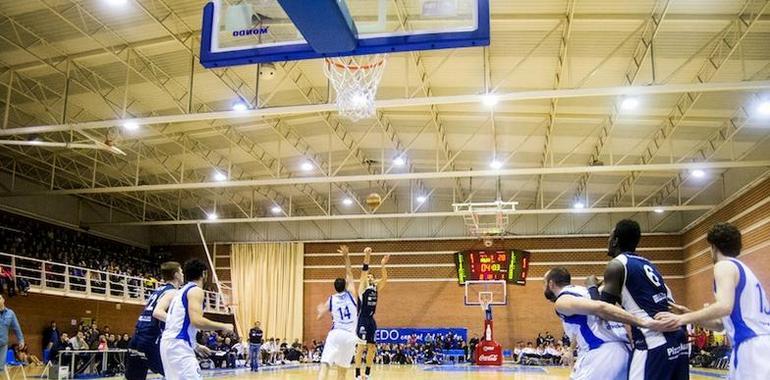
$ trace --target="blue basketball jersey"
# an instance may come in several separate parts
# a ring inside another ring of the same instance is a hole
[[[160,335],[164,327],[164,323],[161,321],[153,317],[153,312],[156,307],[158,302],[163,296],[167,292],[175,289],[174,285],[167,283],[157,288],[149,297],[145,307],[139,317],[135,327],[135,337],[139,336],[145,338],[155,339]]]
[[[737,347],[747,340],[762,335],[770,335],[770,305],[763,287],[751,270],[738,260],[734,259],[728,259],[738,267],[739,273],[739,281],[735,290],[734,306],[731,314],[723,318],[723,323],[726,333],[733,345]]]
[[[630,313],[639,318],[648,320],[653,318],[659,312],[669,311],[669,303],[675,301],[661,274],[655,265],[645,258],[630,252],[626,252],[614,258],[625,266],[625,281],[623,285],[621,299],[622,306]],[[657,332],[646,328],[632,327],[632,336],[634,343],[634,349],[645,350],[656,348],[665,344],[676,345],[686,342],[686,335],[684,330],[664,333]]]
[[[562,314],[557,311],[557,315],[562,319],[565,333],[570,337],[574,336],[577,337],[577,344],[578,348],[581,353],[598,348],[604,343],[615,342],[628,343],[625,327],[625,325],[621,323],[605,321],[594,315],[584,315],[580,314],[566,315]],[[557,299],[566,296],[590,299],[590,295],[587,289],[581,286],[568,285],[558,294]]]

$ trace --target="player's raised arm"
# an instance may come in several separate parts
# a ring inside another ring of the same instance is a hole
[[[152,316],[157,319],[164,322],[166,321],[167,313],[168,308],[176,293],[176,290],[170,290],[165,292],[161,298],[158,301],[153,311]]]
[[[720,318],[730,315],[733,309],[735,301],[735,291],[739,278],[739,274],[737,266],[733,263],[728,261],[720,261],[714,265],[714,275],[716,286],[715,302],[708,306],[700,310],[679,315],[668,313],[660,313],[656,315],[656,319],[679,326],[696,323],[711,330],[716,330],[720,331],[724,328]]]
[[[369,246],[364,249],[364,259],[360,279],[358,290],[359,295],[363,294],[364,291],[367,284],[367,278],[369,270],[370,259],[372,250]]]
[[[387,264],[389,260],[390,256],[391,255],[387,255],[382,258],[381,263],[381,278],[378,284],[378,289],[381,290],[387,285],[388,279]]]
[[[203,330],[223,330],[227,332],[233,332],[234,328],[232,324],[223,323],[212,321],[204,317],[203,312],[203,303],[204,291],[199,287],[193,287],[187,292],[188,301],[188,305],[187,305],[190,322],[195,328]]]
[[[344,260],[346,277],[345,276],[347,290],[356,298],[357,297],[356,290],[354,284],[351,264],[349,254],[349,248],[345,245],[341,245],[337,252],[342,254]]]

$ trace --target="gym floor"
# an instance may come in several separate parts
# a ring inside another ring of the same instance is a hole
[[[443,366],[375,366],[372,371],[372,379],[453,380],[497,379],[534,380],[569,379],[569,369],[561,367],[536,367],[507,365],[500,367],[487,367],[483,368],[466,366],[456,366],[447,365]],[[269,367],[258,373],[252,373],[247,370],[204,372],[204,377],[213,377],[230,379],[277,380],[307,380],[316,379],[318,365],[304,365],[284,368],[273,368]],[[725,371],[717,371],[693,369],[691,373],[691,380],[722,379],[727,377]],[[331,370],[328,379],[332,380],[336,379],[336,372]],[[348,372],[348,379],[355,378],[352,367]]]

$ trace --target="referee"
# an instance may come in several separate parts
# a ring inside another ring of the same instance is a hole
[[[250,365],[251,371],[258,371],[260,360],[261,362],[261,353],[260,349],[263,341],[263,332],[260,327],[260,322],[256,321],[253,328],[250,329],[249,334],[249,353]]]

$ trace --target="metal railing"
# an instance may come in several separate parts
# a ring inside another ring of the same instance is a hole
[[[152,282],[145,278],[112,273],[99,270],[4,253],[0,253],[0,264],[13,275],[14,279],[22,279],[27,281],[30,286],[29,292],[108,301],[133,304],[145,304],[147,299],[159,284]],[[226,295],[217,292],[205,291],[204,311],[210,313],[231,314]]]

